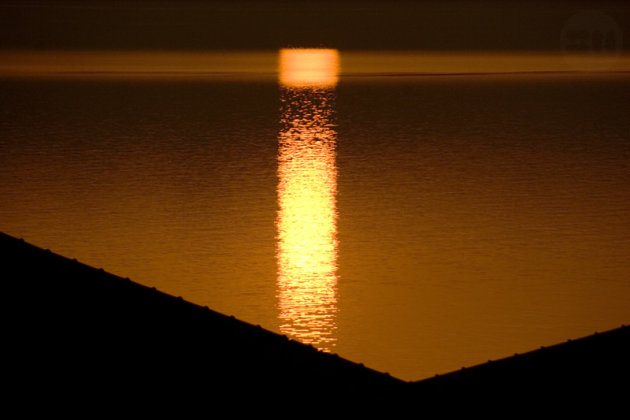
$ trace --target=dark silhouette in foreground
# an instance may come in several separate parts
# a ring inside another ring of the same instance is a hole
[[[326,353],[255,326],[122,278],[63,257],[0,233],[0,248],[5,296],[10,296],[10,340],[13,357],[18,363],[15,374],[24,387],[40,386],[45,383],[55,389],[60,381],[71,385],[74,391],[92,390],[105,391],[114,385],[130,391],[186,395],[203,395],[215,390],[245,394],[308,392],[323,390],[327,392],[393,392],[407,384],[402,381],[331,354]]]
[[[212,399],[216,391],[244,395],[326,394],[330,398],[408,398],[419,401],[501,398],[526,401],[548,399],[556,401],[586,397],[602,401],[629,395],[630,351],[630,331],[626,327],[416,382],[405,382],[266,330],[105,272],[30,245],[19,239],[0,233],[0,249],[8,332],[5,341],[9,349],[9,378],[15,387],[29,393],[45,389],[49,392],[98,393],[111,394],[114,383],[116,393],[132,392],[177,397]]]

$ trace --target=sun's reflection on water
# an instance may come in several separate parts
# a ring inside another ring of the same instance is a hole
[[[333,124],[333,114],[334,86],[337,80],[338,54],[336,50],[307,50],[293,49],[280,51],[280,81],[282,92],[282,115],[279,139],[278,172],[279,182],[278,186],[277,251],[278,276],[277,280],[280,330],[288,336],[330,352],[336,343],[337,281],[336,179],[337,173],[335,158],[336,134]]]

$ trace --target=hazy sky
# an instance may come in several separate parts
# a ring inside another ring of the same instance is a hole
[[[268,2],[231,2],[211,1],[189,2],[163,1],[111,1],[41,1],[3,2],[0,6],[0,48],[91,49],[270,49],[295,46],[333,47],[343,49],[427,49],[556,50],[562,47],[561,33],[570,18],[581,10],[597,10],[611,18],[626,37],[630,23],[630,2],[616,1],[464,1],[358,2],[354,1]],[[593,25],[603,25],[595,15]]]

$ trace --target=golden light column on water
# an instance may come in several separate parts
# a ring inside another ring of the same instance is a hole
[[[336,135],[332,119],[333,113],[334,88],[337,82],[338,64],[338,51],[330,49],[284,49],[280,51],[279,74],[282,93],[282,116],[279,136],[278,177],[277,257],[278,275],[277,279],[280,331],[293,338],[330,352],[336,344],[337,282],[337,212],[336,208],[337,172],[335,159]]]

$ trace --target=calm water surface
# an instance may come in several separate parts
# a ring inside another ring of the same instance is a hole
[[[0,109],[0,230],[62,254],[290,336],[404,379],[416,379],[630,323],[630,118],[630,77],[620,74],[373,77],[363,74],[322,81],[314,87],[276,78],[141,80],[110,79],[4,79],[0,84],[3,105]]]

